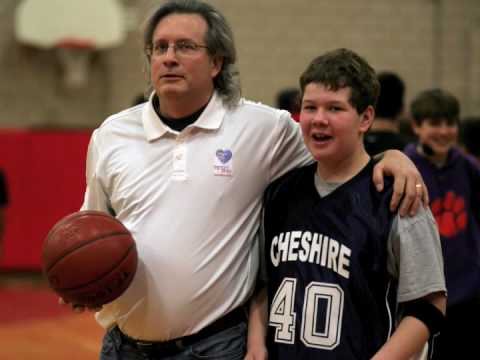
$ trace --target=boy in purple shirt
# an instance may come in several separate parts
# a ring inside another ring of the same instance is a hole
[[[418,143],[408,145],[405,152],[414,162],[423,176],[429,191],[431,210],[437,222],[441,238],[448,296],[445,327],[435,342],[434,359],[469,358],[470,354],[478,354],[477,335],[469,330],[480,322],[480,230],[479,226],[480,188],[480,169],[473,158],[462,153],[456,145],[458,136],[460,107],[458,101],[452,94],[440,89],[432,89],[421,92],[413,101],[411,107],[413,122],[412,127],[418,138]]]

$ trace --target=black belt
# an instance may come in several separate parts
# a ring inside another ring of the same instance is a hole
[[[244,307],[239,307],[222,317],[218,319],[211,324],[199,331],[198,333],[162,342],[152,341],[145,341],[132,338],[121,332],[120,328],[116,327],[112,330],[119,334],[123,342],[127,343],[134,348],[143,352],[170,353],[177,353],[185,349],[185,347],[189,346],[229,328],[233,327],[241,323],[246,321],[247,317]]]

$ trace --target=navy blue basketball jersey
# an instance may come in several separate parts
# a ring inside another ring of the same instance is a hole
[[[266,193],[264,221],[265,237],[265,250],[267,261],[269,304],[269,320],[268,335],[269,359],[289,360],[294,359],[369,359],[387,341],[393,330],[397,283],[387,273],[387,241],[394,215],[388,210],[392,192],[392,182],[386,178],[385,190],[380,193],[375,190],[372,180],[373,165],[371,161],[361,172],[326,196],[321,197],[316,189],[314,179],[316,164],[291,171],[271,184]]]

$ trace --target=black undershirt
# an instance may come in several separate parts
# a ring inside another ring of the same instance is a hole
[[[174,130],[180,132],[184,129],[189,125],[194,123],[199,117],[206,107],[208,103],[192,114],[185,117],[177,118],[173,118],[167,117],[161,114],[160,115],[159,101],[157,96],[154,96],[153,101],[153,106],[155,111],[165,125]]]

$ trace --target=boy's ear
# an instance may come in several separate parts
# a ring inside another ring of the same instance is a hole
[[[372,124],[374,120],[375,116],[375,111],[373,107],[374,106],[369,105],[365,111],[361,114],[360,119],[360,128],[361,132],[365,133],[368,131]]]

